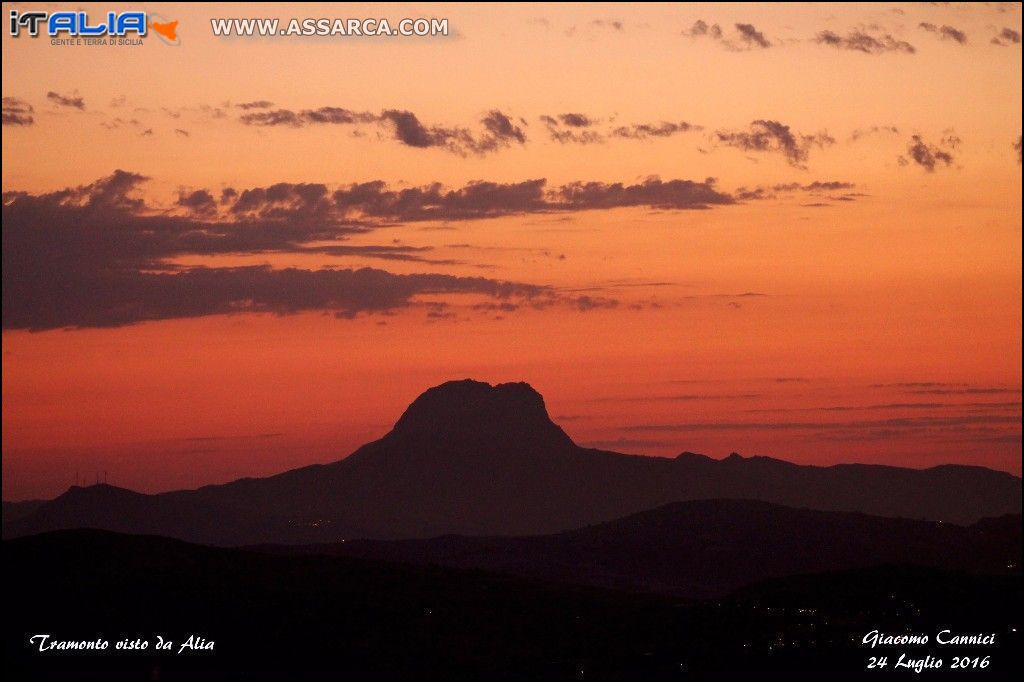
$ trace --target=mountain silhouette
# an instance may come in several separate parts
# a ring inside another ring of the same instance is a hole
[[[573,441],[550,419],[542,396],[526,382],[492,385],[471,380],[449,382],[429,389],[414,400],[400,418],[389,435],[394,438],[406,438],[425,441],[438,440],[483,446],[496,439],[511,441],[521,446],[550,447],[571,447]]]
[[[160,535],[209,544],[238,545],[267,543],[304,544],[355,538],[392,539],[444,535],[533,535],[551,533],[603,522],[676,501],[721,498],[752,499],[805,508],[965,523],[1021,511],[1021,479],[981,467],[944,465],[924,470],[872,465],[801,466],[771,458],[732,456],[719,460],[687,452],[674,459],[629,455],[577,446],[549,417],[542,396],[525,382],[495,385],[465,379],[430,388],[413,402],[388,434],[335,463],[300,468],[269,477],[149,496],[106,485],[75,488],[29,512],[4,519],[4,538],[60,529],[89,527],[122,532]]]
[[[635,591],[668,593],[689,598],[715,598],[767,578],[892,565],[902,565],[970,571],[985,574],[1020,574],[1021,515],[985,519],[968,527],[930,521],[888,518],[848,512],[828,512],[793,508],[752,500],[700,500],[674,503],[601,524],[550,535],[522,537],[475,537],[448,535],[430,539],[386,541],[358,540],[328,545],[264,548],[287,554],[317,554],[491,571],[556,582]]]

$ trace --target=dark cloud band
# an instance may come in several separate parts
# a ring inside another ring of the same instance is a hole
[[[14,97],[4,97],[2,100],[2,125],[7,126],[31,126],[34,122],[34,110],[32,106],[24,101]]]
[[[415,113],[406,110],[388,109],[378,113],[362,112],[334,106],[296,111],[288,109],[270,109],[270,102],[258,101],[238,106],[248,112],[238,118],[245,125],[260,127],[300,127],[318,125],[380,125],[391,131],[392,138],[404,145],[415,148],[439,148],[461,155],[484,154],[514,145],[526,144],[527,137],[520,123],[498,110],[490,110],[480,120],[481,131],[474,132],[467,128],[423,124]]]
[[[139,192],[146,178],[136,173],[118,171],[93,183],[49,193],[6,192],[3,197],[3,328],[41,330],[66,327],[110,327],[146,321],[245,312],[285,314],[316,310],[344,317],[411,306],[422,295],[472,294],[487,297],[513,309],[526,305],[539,308],[562,304],[580,312],[617,306],[617,300],[597,296],[558,293],[547,286],[432,273],[401,275],[370,268],[361,269],[182,266],[178,262],[182,256],[267,253],[319,254],[454,265],[454,261],[429,259],[422,248],[347,244],[346,239],[390,223],[429,220],[463,220],[521,213],[563,212],[641,206],[675,209],[696,209],[735,202],[731,196],[716,189],[713,181],[651,179],[635,184],[580,182],[549,188],[543,179],[516,183],[476,182],[453,190],[437,184],[395,191],[382,182],[356,184],[333,190],[320,183],[283,183],[240,190],[226,188],[217,195],[205,188],[181,192],[173,210],[148,206]]]

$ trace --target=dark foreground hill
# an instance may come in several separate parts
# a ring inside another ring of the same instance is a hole
[[[432,539],[388,541],[357,540],[318,546],[274,548],[284,553],[312,553],[495,571],[548,580],[636,591],[653,591],[694,598],[718,597],[766,578],[888,565],[912,565],[997,574],[1018,572],[1021,553],[1021,515],[987,519],[968,527],[945,523],[878,517],[855,513],[795,509],[758,501],[706,500],[675,503],[606,523],[551,535],[523,537],[492,537],[444,536]]]
[[[730,456],[722,461],[687,453],[675,459],[634,456],[578,447],[549,417],[541,396],[526,384],[491,385],[467,380],[447,383],[427,391],[412,403],[389,434],[336,463],[301,468],[264,479],[248,479],[194,490],[145,495],[105,485],[73,489],[25,514],[3,515],[5,539],[57,529],[91,527],[130,533],[159,535],[218,545],[331,542],[351,538],[411,538],[453,533],[471,535],[529,535],[555,532],[606,521],[675,501],[712,498],[755,499],[797,507],[965,523],[1021,511],[1021,479],[1002,472],[970,466],[942,466],[921,470],[869,465],[801,466],[770,458]]]
[[[949,671],[950,652],[927,647],[911,650],[914,655],[939,654],[948,668],[928,679],[1000,679],[1019,676],[1021,582],[1017,576],[989,576],[931,569],[889,567],[787,578],[749,587],[731,597],[708,603],[585,588],[480,572],[322,556],[274,556],[251,551],[196,546],[164,538],[125,536],[99,531],[63,531],[4,542],[4,674],[9,679],[752,679],[834,679],[910,679],[910,673],[893,671],[893,650],[888,670],[864,672],[869,651],[857,645],[868,630],[937,632],[939,628],[996,633],[996,646],[957,649],[957,655],[991,656],[989,667],[969,673]],[[108,638],[113,648],[119,639],[154,641],[157,634],[174,641],[173,651],[40,653],[25,644],[35,634],[49,634],[53,640]],[[215,642],[214,651],[176,651],[192,633]]]

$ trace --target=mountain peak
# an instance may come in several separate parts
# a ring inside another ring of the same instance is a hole
[[[466,437],[509,438],[533,440],[556,438],[561,441],[570,442],[568,436],[550,419],[542,395],[525,382],[505,383],[493,385],[469,379],[450,381],[428,389],[413,401],[395,425],[393,433],[397,435],[448,439]]]

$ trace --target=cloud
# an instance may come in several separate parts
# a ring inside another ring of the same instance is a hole
[[[814,181],[806,184],[794,183],[778,184],[771,188],[775,191],[792,191],[797,190],[814,193],[826,191],[834,191],[847,190],[856,188],[856,184],[844,181]]]
[[[490,111],[480,120],[485,132],[476,136],[468,129],[437,126],[424,126],[412,111],[386,110],[380,116],[381,120],[389,122],[393,127],[395,139],[408,146],[420,148],[439,147],[460,155],[469,153],[482,154],[517,144],[525,144],[526,136],[522,129],[511,120],[508,116],[497,110]]]
[[[264,109],[268,109],[273,106],[273,102],[265,100],[257,100],[236,104],[235,106],[243,110]]]
[[[14,191],[3,194],[3,328],[40,330],[67,327],[107,327],[156,320],[245,312],[287,313],[322,311],[345,317],[412,306],[423,295],[474,294],[504,305],[539,308],[561,306],[582,312],[618,306],[618,300],[600,296],[565,294],[541,285],[431,273],[399,275],[372,268],[361,269],[182,266],[181,256],[236,254],[309,253],[452,265],[455,261],[431,260],[424,246],[347,244],[345,240],[394,221],[470,219],[529,212],[561,212],[633,206],[690,209],[733,203],[732,197],[715,189],[713,180],[698,181],[649,179],[640,183],[575,183],[549,188],[543,179],[514,183],[475,182],[453,190],[437,184],[394,190],[380,182],[362,183],[333,190],[320,183],[283,183],[240,190],[225,187],[218,195],[207,189],[181,190],[172,208],[149,206],[141,196],[146,176],[120,170],[91,184],[40,194]],[[494,135],[512,135],[498,119]]]
[[[843,36],[829,30],[819,32],[815,38],[815,42],[838,49],[862,52],[868,54],[879,54],[890,52],[912,54],[916,53],[916,48],[908,42],[897,39],[888,33],[873,35],[862,29],[855,29]]]
[[[868,127],[855,129],[851,134],[850,141],[856,142],[864,137],[879,134],[894,135],[898,135],[900,131],[896,126],[881,126],[876,125]]]
[[[301,127],[304,123],[303,119],[301,115],[293,111],[285,109],[279,109],[271,111],[260,111],[243,115],[238,119],[245,125],[265,127],[282,126]]]
[[[619,437],[615,439],[597,440],[588,441],[581,443],[581,447],[603,450],[621,451],[631,449],[662,448],[675,446],[675,442],[653,439],[643,439]],[[555,421],[565,421],[565,418],[559,418]]]
[[[109,121],[104,121],[100,123],[101,126],[110,130],[117,129],[123,126],[128,126],[137,127],[141,125],[141,122],[137,119],[123,119],[119,117],[116,117]]]
[[[204,114],[214,119],[222,119],[227,117],[227,113],[224,108],[218,107],[212,107],[208,105],[200,105],[199,108],[200,113]]]
[[[702,128],[684,121],[676,122],[663,122],[653,124],[632,124],[628,126],[620,126],[609,132],[612,137],[643,140],[653,137],[661,138],[700,129]]]
[[[368,123],[374,121],[375,117],[371,114],[363,112],[355,112],[344,108],[327,106],[316,109],[303,111],[300,116],[309,124],[348,125],[362,123]]]
[[[995,410],[1020,409],[1021,401],[1003,401],[1001,402],[982,402],[960,403],[932,402],[901,402],[861,405],[844,405],[820,406],[788,408],[764,408],[745,410],[749,413],[780,413],[803,412],[848,412],[886,410],[925,410],[948,409],[977,408],[984,410]]]
[[[177,204],[182,207],[186,208],[190,213],[198,215],[208,215],[215,214],[217,210],[217,203],[211,193],[206,190],[197,190],[190,193],[183,192],[179,194]]]
[[[855,183],[840,181],[816,181],[806,184],[801,187],[802,190],[811,192],[832,191],[853,189],[857,186]]]
[[[689,394],[652,395],[618,396],[593,398],[590,402],[636,403],[659,402],[692,402],[715,401],[746,400],[761,398],[763,394],[753,393],[724,393],[712,394],[708,393],[698,394]]]
[[[347,125],[363,123],[371,123],[380,119],[373,114],[366,112],[358,112],[338,107],[319,107],[321,108],[303,110],[298,112],[286,109],[260,110],[244,114],[238,119],[245,125],[264,127],[284,126],[295,127],[319,124]],[[265,102],[259,102],[239,106],[244,109],[267,109],[267,107],[257,107],[253,104],[265,104]]]
[[[640,183],[629,185],[618,183],[583,182],[569,183],[549,193],[551,210],[584,210],[638,206],[663,209],[702,209],[710,206],[736,203],[732,196],[716,190],[714,178],[709,178],[701,182],[682,180],[663,181],[657,178],[651,178]]]
[[[176,204],[180,212],[148,206],[140,195],[147,178],[138,174],[120,170],[91,184],[43,194],[12,192],[3,194],[4,244],[12,252],[14,261],[46,260],[45,251],[51,252],[53,262],[74,270],[79,262],[126,263],[143,268],[161,269],[166,259],[185,254],[212,255],[230,253],[256,253],[286,249],[311,241],[337,239],[364,232],[366,228],[346,223],[328,214],[312,211],[296,197],[310,195],[299,185],[261,189],[264,211],[243,216],[215,215],[218,208],[209,190],[180,191]]]
[[[467,220],[528,213],[553,213],[637,206],[673,209],[699,209],[736,203],[732,196],[717,189],[712,178],[701,182],[652,178],[629,186],[619,183],[577,182],[549,188],[544,178],[514,183],[472,182],[458,189],[448,189],[436,184],[393,191],[380,181],[356,184],[336,190],[332,196],[335,207],[350,219],[376,219],[402,222],[432,220]]]
[[[926,395],[989,395],[1020,394],[1022,390],[1018,388],[992,387],[976,387],[954,388],[943,387],[941,388],[918,388],[906,391],[911,394]]]
[[[383,225],[408,222],[472,220],[519,214],[562,213],[632,207],[684,210],[736,203],[732,195],[718,190],[714,178],[697,181],[653,177],[637,183],[574,182],[550,187],[544,178],[508,183],[475,181],[458,188],[447,188],[439,183],[395,189],[380,181],[350,184],[333,190],[323,183],[280,183],[243,189],[225,188],[218,195],[208,189],[181,190],[175,205],[189,217],[199,214],[212,218],[201,226],[154,208],[153,215],[134,216],[154,219],[146,238],[155,251],[144,255],[158,257],[180,253],[222,253],[281,249],[308,241],[336,239],[369,231]],[[119,170],[111,176],[86,186],[38,196],[15,192],[5,196],[5,208],[56,205],[66,211],[103,207],[141,213],[146,205],[136,194],[146,177]],[[116,245],[117,234],[113,229],[102,236]]]
[[[920,135],[913,135],[907,147],[906,155],[898,158],[899,165],[907,165],[912,162],[920,166],[930,173],[935,171],[939,165],[951,166],[955,160],[951,152],[944,148],[926,143]],[[944,138],[941,144],[954,150],[959,142],[958,138],[950,136]]]
[[[812,147],[824,148],[835,143],[835,139],[826,133],[808,134],[798,134],[793,132],[789,126],[774,120],[755,120],[750,125],[749,129],[744,131],[718,130],[715,134],[720,143],[746,151],[768,152],[781,154],[791,166],[801,167],[806,162]]]
[[[409,306],[415,296],[426,294],[477,294],[500,298],[511,296],[529,296],[540,291],[531,287],[477,277],[460,277],[438,274],[399,275],[372,268],[307,270],[295,268],[275,270],[266,265],[245,267],[198,268],[171,273],[151,273],[132,270],[114,270],[84,278],[62,277],[62,285],[51,279],[33,283],[30,301],[45,304],[45,309],[31,308],[17,301],[10,309],[6,299],[3,314],[4,328],[38,330],[69,327],[112,327],[148,321],[248,312],[291,314],[307,311],[328,311],[342,318],[351,318],[360,313],[389,311]],[[60,296],[60,290],[73,286],[74,292]]]
[[[609,20],[598,19],[590,21],[590,26],[598,28],[607,28],[619,32],[623,32],[625,29],[623,22],[618,20]]]
[[[464,261],[449,259],[437,259],[422,255],[433,251],[433,247],[424,246],[420,247],[401,245],[369,245],[332,244],[319,246],[297,247],[292,251],[302,253],[316,253],[330,256],[341,257],[353,256],[383,260],[427,263],[435,265],[464,265]]]
[[[772,47],[772,42],[760,31],[753,25],[749,23],[734,23],[735,33],[731,36],[726,34],[718,24],[709,24],[702,20],[697,20],[688,31],[683,32],[693,38],[709,38],[717,42],[726,49],[734,51],[740,51],[756,49],[764,49]]]
[[[498,110],[491,110],[480,120],[487,133],[477,141],[475,151],[479,152],[492,151],[497,148],[517,144],[521,145],[526,143],[526,136],[522,128],[514,123],[512,119]]]
[[[395,138],[404,144],[409,146],[423,148],[431,147],[458,146],[460,141],[465,144],[472,140],[468,130],[457,128],[447,128],[435,126],[429,128],[423,125],[415,114],[409,111],[387,110],[380,115],[382,119],[390,122],[394,127]]]
[[[966,33],[959,29],[948,25],[937,26],[928,22],[921,22],[918,28],[937,35],[944,40],[951,40],[959,44],[963,45],[967,44],[968,40]]]
[[[20,99],[13,97],[2,97],[2,125],[31,126],[34,122],[34,108],[26,102]]]
[[[985,395],[1008,394],[1021,394],[1021,388],[1011,388],[1004,386],[981,386],[964,383],[956,383],[932,381],[910,381],[891,383],[871,384],[869,388],[888,389],[899,389],[899,392],[912,394],[927,395]]]
[[[809,183],[794,182],[777,184],[772,186],[759,186],[752,188],[740,187],[732,194],[737,200],[744,201],[769,199],[774,198],[779,194],[800,191],[818,196],[833,192],[841,192],[851,190],[857,187],[855,183],[843,181],[827,180],[829,181],[813,181]],[[829,196],[830,199],[842,201],[853,201],[856,195],[847,193],[839,196]]]
[[[722,38],[723,34],[719,24],[708,25],[704,20],[697,20],[689,30],[688,35],[696,37],[708,36],[717,40]]]
[[[592,118],[580,113],[565,113],[558,116],[558,119],[566,126],[579,128],[592,126],[595,122]]]
[[[573,304],[577,310],[584,312],[592,310],[614,308],[618,306],[618,300],[602,297],[594,297],[587,295],[582,295],[573,299]]]
[[[872,384],[868,386],[871,388],[924,388],[947,387],[958,387],[967,386],[967,384],[929,381],[910,381],[908,382],[882,383]]]
[[[545,126],[551,139],[562,144],[586,144],[601,143],[605,141],[605,135],[591,128],[596,125],[597,120],[580,113],[564,113],[556,116],[546,115],[541,116],[540,120]]]
[[[416,295],[449,293],[478,294],[501,300],[547,296],[554,301],[548,288],[481,278],[431,274],[398,275],[375,269],[273,269],[268,266],[236,267],[181,267],[171,260],[176,254],[256,252],[270,248],[290,248],[340,231],[287,221],[253,221],[225,224],[151,211],[136,194],[146,178],[137,174],[119,171],[90,185],[39,195],[15,192],[5,194],[3,208],[3,328],[40,330],[64,327],[95,327],[116,326],[145,321],[241,312],[293,313],[317,309],[348,318],[362,312],[384,311],[410,305]],[[180,195],[179,202],[194,214],[209,215],[213,209],[213,195],[199,191]]]
[[[234,195],[230,203],[229,214],[236,217],[257,218],[267,220],[288,220],[294,223],[302,221],[321,221],[325,227],[334,221],[328,196],[329,191],[326,185],[319,183],[277,183],[266,187],[257,187],[245,189]]]
[[[246,125],[260,127],[273,127],[282,126],[296,128],[313,125],[356,125],[377,124],[389,129],[394,139],[404,145],[416,148],[441,148],[460,155],[488,153],[517,144],[525,144],[527,137],[522,128],[510,117],[498,110],[490,110],[480,120],[482,131],[475,134],[467,128],[423,124],[416,114],[407,110],[389,109],[377,114],[330,106],[298,111],[257,107],[250,103],[247,108],[262,110],[248,112],[239,117],[239,121]]]
[[[660,433],[711,431],[739,431],[743,430],[766,431],[807,430],[855,430],[883,428],[897,430],[912,430],[972,426],[996,426],[1020,424],[1020,415],[994,415],[959,415],[945,416],[903,417],[835,422],[802,421],[701,422],[670,424],[631,425],[621,427],[623,431]]]
[[[562,144],[582,144],[603,143],[609,138],[644,140],[650,138],[662,138],[703,128],[684,121],[675,122],[665,121],[654,123],[636,123],[618,126],[602,131],[595,130],[599,120],[581,113],[564,113],[556,116],[544,115],[539,118],[547,129],[551,139]]]
[[[620,20],[608,19],[595,19],[581,26],[573,25],[564,31],[566,36],[571,37],[577,34],[582,29],[584,33],[589,34],[595,31],[612,31],[616,33],[624,33],[626,28],[625,23]]]
[[[1020,32],[1004,27],[999,33],[990,40],[991,43],[1000,46],[1004,46],[1021,43],[1021,37]]]
[[[79,96],[65,96],[53,91],[49,91],[46,98],[57,106],[75,108],[81,110],[85,110],[85,103],[83,98]]]
[[[736,23],[735,27],[740,35],[740,40],[745,43],[758,48],[767,48],[771,47],[770,41],[765,38],[764,34],[756,29],[752,24],[744,23]]]

